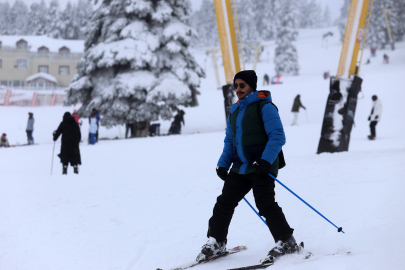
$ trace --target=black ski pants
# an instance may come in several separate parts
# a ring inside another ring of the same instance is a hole
[[[288,239],[293,233],[293,229],[288,224],[280,206],[275,201],[275,181],[269,176],[259,176],[255,174],[243,175],[238,174],[231,171],[228,175],[223,186],[222,193],[218,198],[213,210],[213,215],[209,221],[209,228],[207,233],[207,237],[213,237],[219,242],[226,240],[230,223],[235,209],[238,204],[252,188],[256,205],[259,210],[259,214],[265,218],[271,233],[275,241]]]
[[[379,121],[371,121],[370,124],[370,128],[371,136],[375,137],[376,135],[376,128],[375,128],[378,122]]]

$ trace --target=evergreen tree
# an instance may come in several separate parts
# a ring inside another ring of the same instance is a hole
[[[47,24],[46,34],[50,37],[55,38],[62,38],[61,27],[62,29],[61,17],[59,9],[59,1],[57,0],[52,0],[49,7],[46,18]]]
[[[326,5],[323,15],[322,20],[322,26],[325,27],[330,27],[331,25],[331,13],[328,5]]]
[[[278,28],[276,40],[275,56],[274,60],[275,64],[275,68],[276,74],[285,75],[299,75],[299,71],[298,54],[297,50],[294,44],[298,35],[298,31],[294,28],[297,23],[297,11],[294,7],[293,2],[295,0],[286,0],[281,3],[280,15],[278,19]]]
[[[78,39],[79,34],[79,30],[77,26],[77,22],[75,16],[75,9],[69,1],[64,11],[60,13],[60,25],[59,25],[61,36],[64,39]]]
[[[85,33],[86,27],[91,17],[93,12],[93,8],[91,3],[89,1],[85,0],[79,0],[77,3],[75,10],[75,14],[74,19],[76,23],[77,38],[83,40],[85,39]]]
[[[344,3],[342,7],[341,8],[341,12],[340,16],[338,20],[338,28],[340,33],[340,37],[341,41],[343,41],[346,25],[350,9],[351,0],[344,0]]]
[[[26,29],[26,33],[29,35],[44,35],[46,32],[47,23],[46,22],[46,16],[43,15],[47,13],[47,11],[46,6],[44,0],[43,0],[38,4],[39,3],[34,3],[30,6],[30,10],[28,14],[28,22]]]
[[[6,26],[8,35],[23,35],[27,33],[25,33],[27,22],[28,9],[25,3],[20,0],[16,0],[13,5],[9,10],[9,11],[6,15],[7,24]]]
[[[171,119],[174,112],[181,106],[196,106],[200,78],[205,76],[204,72],[198,65],[188,50],[192,34],[192,30],[188,23],[188,17],[191,11],[189,2],[185,0],[104,0],[92,16],[86,31],[85,53],[78,65],[78,72],[68,89],[68,95],[67,104],[82,103],[79,114],[88,115],[92,108],[97,108],[102,115],[101,124],[108,127],[129,122],[150,121],[161,119]]]
[[[9,3],[7,2],[3,3],[0,3],[0,35],[7,35],[8,33],[8,16],[10,8]]]
[[[203,0],[199,10],[194,13],[191,18],[191,26],[196,29],[196,33],[192,39],[192,45],[198,47],[214,47],[219,46],[219,40],[217,23],[214,3],[213,0]]]
[[[254,11],[255,15],[252,19],[256,22],[256,30],[261,38],[264,40],[271,40],[275,38],[276,32],[276,24],[278,12],[277,7],[278,0],[263,0],[259,1],[254,1]]]
[[[248,48],[248,46],[253,46],[260,45],[261,41],[259,37],[259,32],[257,26],[254,19],[257,15],[254,8],[256,4],[255,5],[256,0],[237,0],[238,19],[241,37],[242,45],[247,47],[243,49],[244,58],[246,62],[252,61],[256,50],[253,48]]]

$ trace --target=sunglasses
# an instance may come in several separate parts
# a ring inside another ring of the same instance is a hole
[[[242,89],[244,89],[246,85],[246,83],[241,83],[237,84],[239,83],[234,83],[234,86],[233,84],[235,91],[238,87],[238,86]]]

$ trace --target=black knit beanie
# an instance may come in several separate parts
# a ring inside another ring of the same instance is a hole
[[[255,91],[256,91],[257,85],[257,76],[254,70],[243,70],[245,71],[241,71],[234,76],[234,78],[233,83],[234,81],[234,84],[236,79],[240,79],[244,81]]]

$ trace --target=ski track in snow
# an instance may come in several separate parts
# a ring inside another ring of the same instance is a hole
[[[0,132],[6,132],[11,144],[26,143],[25,129],[29,111],[34,112],[35,124],[33,138],[40,145],[0,149],[0,270],[126,270],[169,269],[194,261],[206,239],[207,226],[216,198],[220,194],[223,182],[216,176],[215,167],[223,147],[225,124],[222,92],[217,89],[214,71],[209,57],[206,66],[207,78],[202,80],[199,99],[200,107],[185,109],[185,125],[182,130],[183,135],[121,140],[102,140],[94,146],[81,143],[82,163],[79,175],[74,175],[71,167],[67,176],[61,176],[61,165],[56,155],[60,149],[60,139],[56,142],[53,172],[51,177],[52,133],[59,124],[65,111],[72,111],[74,107],[0,107]],[[404,247],[405,202],[403,194],[405,187],[405,123],[403,119],[405,42],[396,44],[396,50],[377,51],[377,58],[371,58],[371,64],[362,66],[360,75],[364,80],[355,116],[355,126],[352,131],[349,152],[316,155],[330,81],[321,78],[324,71],[336,72],[340,55],[341,46],[337,28],[300,30],[297,42],[301,71],[298,77],[282,77],[283,85],[262,87],[263,73],[273,76],[274,64],[265,51],[257,67],[258,89],[270,89],[274,103],[278,106],[288,141],[283,148],[287,164],[277,178],[338,226],[342,226],[345,234],[341,233],[283,188],[276,183],[276,199],[282,208],[297,240],[305,242],[305,249],[313,253],[311,258],[303,260],[295,256],[282,258],[268,269],[403,269],[405,264]],[[228,234],[228,247],[245,245],[249,250],[194,268],[200,270],[225,269],[255,264],[268,253],[274,242],[268,230],[245,202],[241,201],[235,212]],[[377,124],[377,141],[368,141],[369,128],[367,118],[371,110],[371,97],[377,93],[383,104],[382,120]],[[300,111],[299,126],[290,126],[293,117],[291,111],[293,100],[297,94],[301,94],[301,99],[307,111]],[[101,127],[100,138],[124,137],[125,128],[121,126],[110,129]],[[328,31],[334,32],[327,49],[321,48],[321,35]],[[206,57],[204,51],[192,51],[202,67]],[[82,137],[86,142],[88,129],[88,120],[83,118]],[[160,121],[162,133],[167,133],[171,121]],[[390,65],[382,64],[382,53],[390,55]],[[246,197],[254,206],[253,195],[249,193]],[[364,52],[363,62],[369,57],[369,51]],[[224,74],[220,68],[220,77],[224,83]],[[246,69],[251,68],[252,63],[246,63]],[[274,46],[269,48],[273,54]]]

